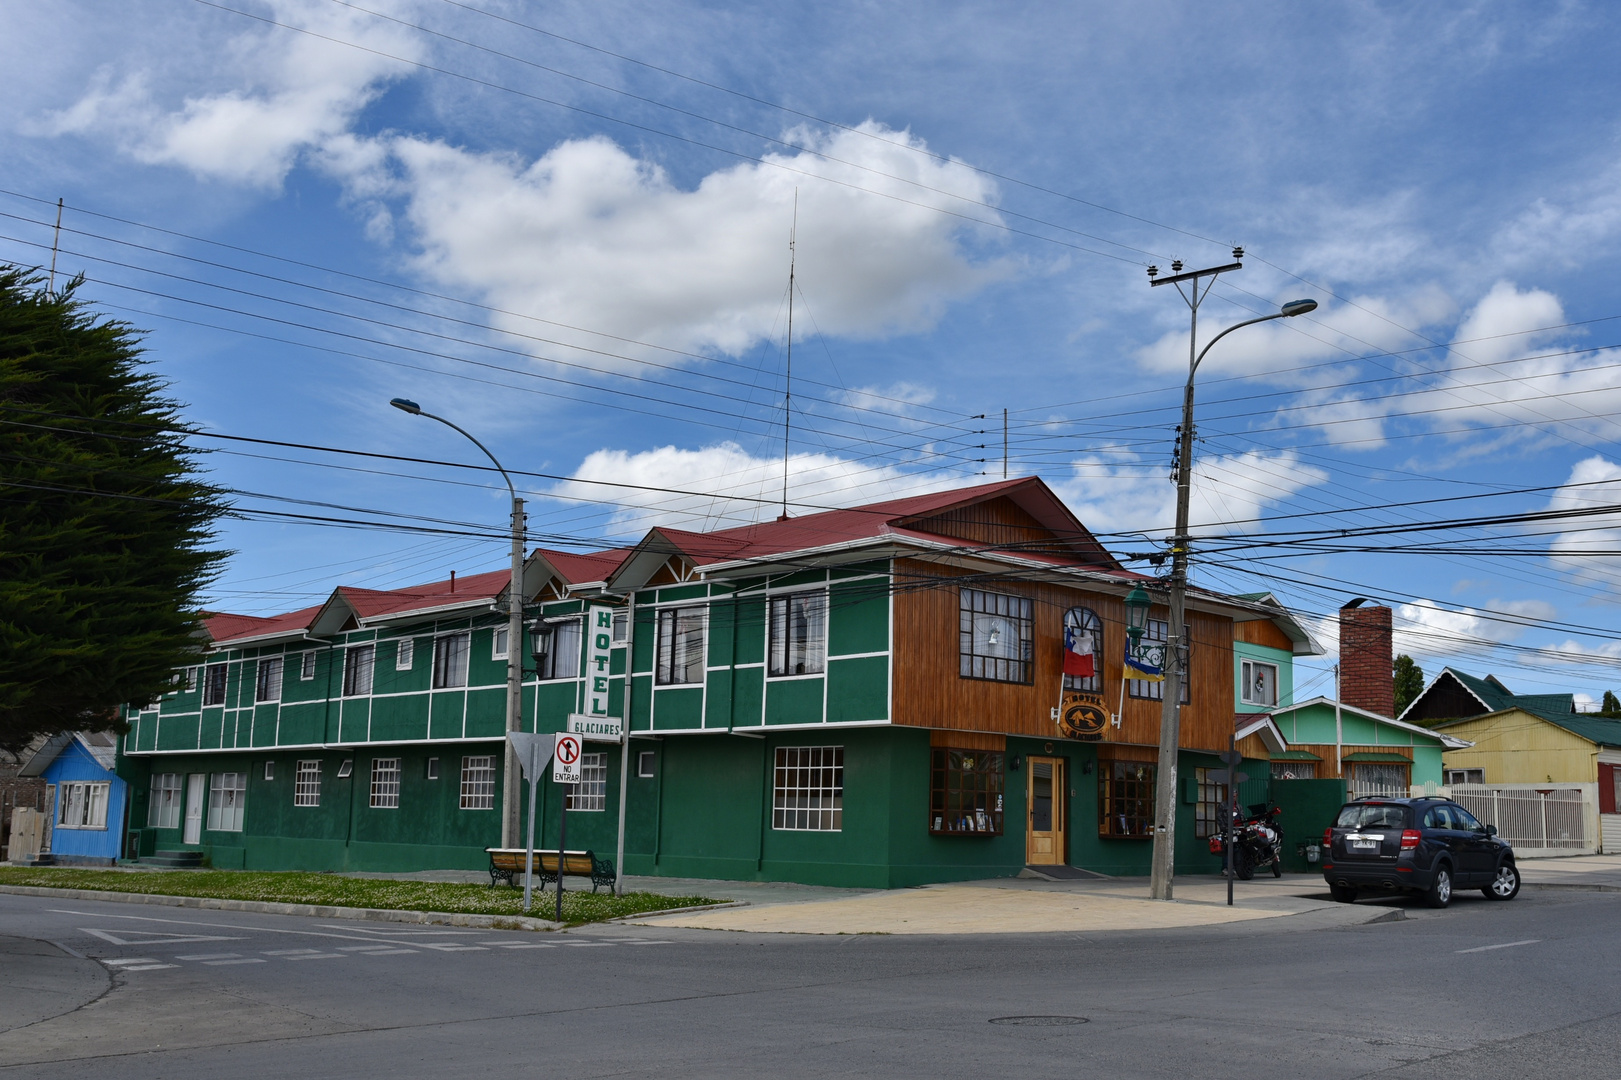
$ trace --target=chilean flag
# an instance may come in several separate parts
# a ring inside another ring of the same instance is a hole
[[[1063,675],[1090,679],[1096,674],[1095,665],[1093,635],[1089,632],[1081,631],[1074,627],[1065,627],[1064,646]]]

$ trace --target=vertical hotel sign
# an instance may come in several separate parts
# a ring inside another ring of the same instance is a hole
[[[586,657],[586,673],[584,715],[595,718],[609,717],[610,658],[611,654],[613,622],[613,608],[592,605],[587,612]]]

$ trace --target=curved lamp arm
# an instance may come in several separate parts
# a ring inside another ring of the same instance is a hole
[[[517,500],[516,492],[510,477],[493,454],[473,435],[450,420],[424,411],[416,402],[402,398],[391,399],[390,404],[404,412],[433,419],[448,426],[462,434],[477,446],[492,462],[507,484],[511,498]]]
[[[1278,312],[1239,322],[1226,328],[1212,338],[1198,354],[1190,368],[1190,383],[1198,367],[1212,346],[1228,334],[1238,329],[1259,323],[1285,317],[1293,317],[1307,313],[1316,309],[1317,303],[1311,300],[1299,300],[1287,303]]]

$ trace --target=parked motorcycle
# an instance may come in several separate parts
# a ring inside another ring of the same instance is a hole
[[[1250,816],[1241,819],[1235,812],[1233,827],[1233,870],[1238,880],[1251,880],[1258,869],[1270,866],[1275,878],[1281,878],[1283,842],[1282,830],[1276,819],[1281,813],[1280,808],[1264,803],[1249,806]],[[1225,835],[1219,834],[1211,837],[1209,843],[1211,853],[1220,856],[1224,853]]]

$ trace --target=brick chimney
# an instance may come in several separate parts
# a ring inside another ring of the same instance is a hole
[[[1357,597],[1339,610],[1340,630],[1340,695],[1344,704],[1389,717],[1394,717],[1392,609],[1381,606],[1362,606],[1368,601]]]

